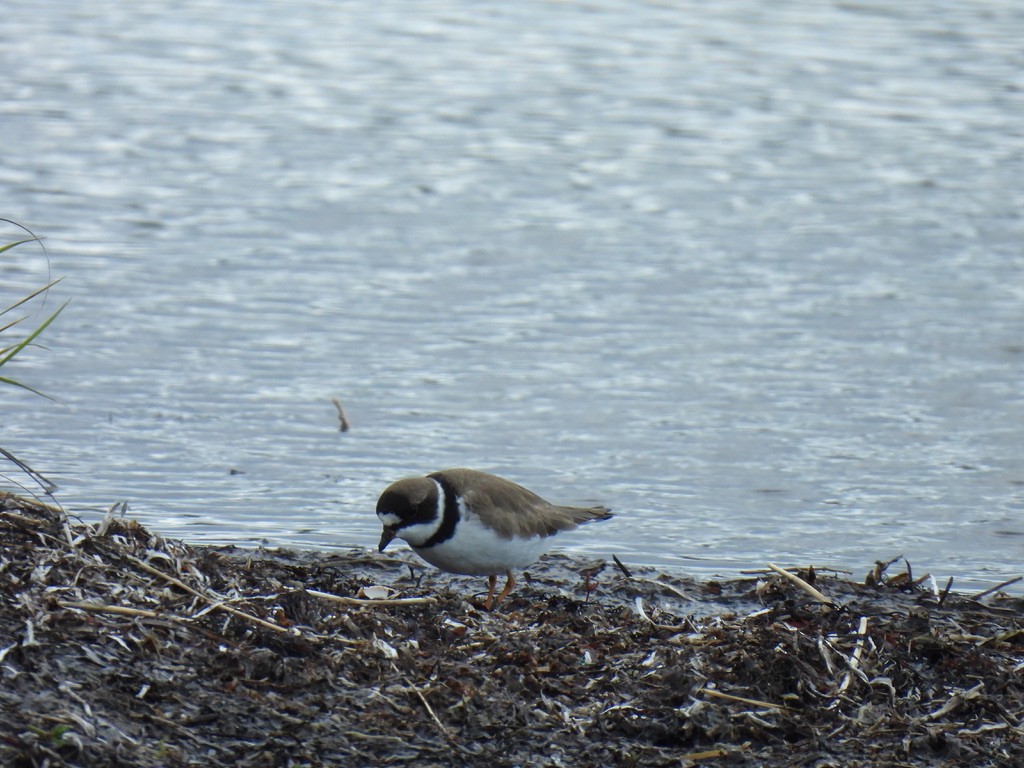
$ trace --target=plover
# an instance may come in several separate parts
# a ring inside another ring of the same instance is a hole
[[[377,501],[376,514],[384,526],[378,549],[382,552],[395,537],[405,540],[420,557],[440,569],[457,574],[488,576],[488,595],[484,605],[488,610],[506,598],[516,584],[512,570],[532,564],[549,548],[555,535],[593,520],[607,520],[613,514],[603,506],[585,508],[555,505],[516,483],[497,476],[465,468],[456,468],[435,472],[426,476],[402,479],[389,486]],[[501,572],[508,576],[504,587],[494,600],[497,577]]]

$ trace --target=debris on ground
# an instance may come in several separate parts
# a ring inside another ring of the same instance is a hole
[[[745,579],[706,583],[638,567],[546,557],[500,610],[484,612],[470,599],[474,581],[422,569],[412,561],[359,551],[338,555],[191,546],[155,535],[114,509],[100,522],[86,525],[47,505],[0,493],[0,764],[7,766],[329,766],[333,765],[640,766],[1024,766],[1024,600],[997,592],[979,599],[931,586],[907,571],[889,576],[893,563],[879,563],[861,584],[840,574],[770,567]]]

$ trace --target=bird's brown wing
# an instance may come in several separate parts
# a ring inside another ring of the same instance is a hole
[[[601,506],[589,508],[553,505],[529,490],[511,481],[496,476],[486,475],[486,482],[473,476],[483,474],[469,469],[454,469],[441,472],[456,486],[463,488],[463,501],[488,526],[505,538],[514,537],[548,536],[560,531],[569,530],[589,521],[608,519],[613,515],[607,508]]]

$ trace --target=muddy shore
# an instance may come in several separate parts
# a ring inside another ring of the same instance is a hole
[[[874,566],[864,582],[829,573],[771,571],[727,582],[697,582],[683,576],[553,556],[531,569],[507,603],[488,613],[473,598],[485,581],[447,576],[408,558],[359,551],[325,554],[198,547],[162,538],[115,514],[91,526],[42,504],[0,493],[0,765],[9,766],[632,766],[1024,766],[1024,600],[996,593],[981,599],[933,588],[900,563]]]

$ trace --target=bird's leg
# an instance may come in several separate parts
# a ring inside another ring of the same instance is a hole
[[[507,580],[502,590],[493,604],[496,606],[504,600],[512,590],[516,584],[516,581],[511,571],[506,571]],[[490,577],[496,580],[496,576]]]
[[[484,604],[485,610],[490,610],[493,604],[494,592],[496,587],[497,577],[496,575],[490,575],[488,578],[488,594]]]

